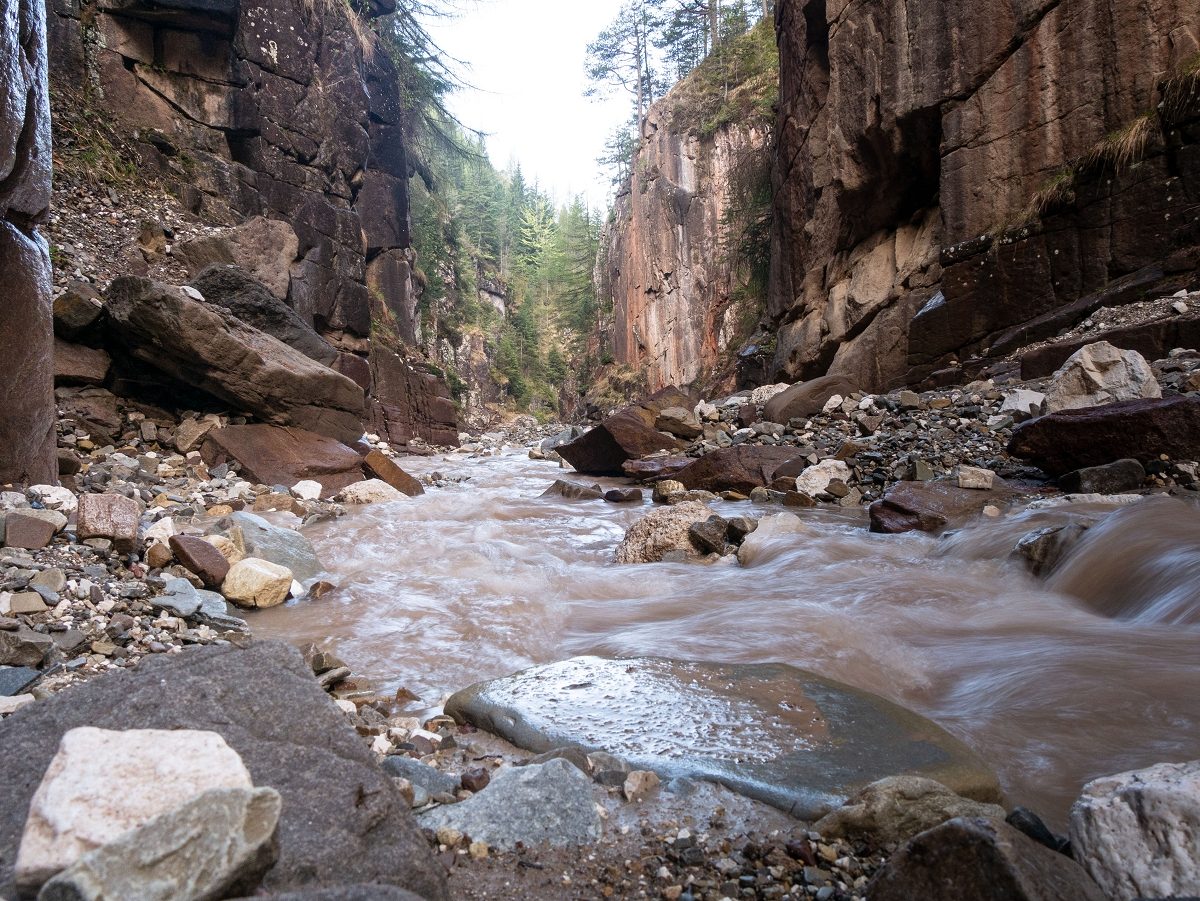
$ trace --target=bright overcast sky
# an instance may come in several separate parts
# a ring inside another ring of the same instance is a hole
[[[609,136],[629,114],[630,104],[624,96],[601,102],[583,97],[585,48],[614,17],[622,0],[461,0],[462,14],[455,19],[431,23],[431,33],[444,51],[469,65],[462,76],[473,88],[463,89],[450,99],[450,109],[467,126],[485,132],[489,154],[494,165],[502,170],[512,158],[519,162],[528,181],[535,181],[561,203],[576,193],[585,193],[593,206],[603,206],[608,192],[608,181],[595,162]]]

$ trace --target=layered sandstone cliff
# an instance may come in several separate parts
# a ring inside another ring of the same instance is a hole
[[[775,168],[775,217],[768,311],[778,331],[774,363],[778,376],[805,379],[828,371],[848,375],[868,389],[919,380],[949,363],[1008,350],[1021,338],[1048,337],[1037,319],[1118,284],[1135,284],[1130,300],[1155,287],[1178,287],[1197,266],[1192,250],[1200,241],[1200,105],[1195,88],[1200,49],[1200,0],[1022,0],[982,6],[945,0],[917,4],[831,0],[782,0],[776,6],[782,72]]]
[[[51,192],[51,146],[44,6],[41,0],[0,0],[0,271],[5,281],[0,299],[0,345],[5,349],[0,368],[0,484],[13,482],[29,484],[53,482],[57,477],[54,428],[52,341],[50,306],[50,258],[47,245],[37,228],[45,220]]]
[[[84,88],[90,102],[98,104],[133,137],[143,168],[165,179],[192,212],[206,221],[233,225],[255,215],[285,222],[296,232],[296,251],[284,276],[286,302],[342,354],[334,368],[359,381],[372,399],[370,425],[395,441],[416,437],[443,444],[457,442],[456,414],[444,382],[390,351],[371,347],[372,298],[391,312],[400,338],[416,344],[415,303],[410,245],[404,119],[398,75],[388,55],[376,46],[361,20],[343,4],[290,0],[173,0],[164,4],[145,0],[50,0],[52,74],[56,84]]]

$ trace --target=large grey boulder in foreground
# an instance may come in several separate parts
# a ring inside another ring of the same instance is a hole
[[[616,660],[582,656],[473,686],[450,697],[446,713],[498,734],[517,745],[539,752],[566,746],[607,751],[627,760],[634,768],[653,770],[665,777],[686,776],[718,782],[743,795],[769,803],[803,819],[817,819],[872,782],[891,775],[912,774],[936,780],[960,795],[989,803],[1001,799],[996,777],[970,749],[932,722],[876,696],[790,666],[779,664],[739,665],[685,662],[656,658]]]
[[[262,883],[270,892],[368,882],[393,883],[435,901],[446,898],[444,875],[394,784],[377,764],[372,753],[316,682],[298,651],[282,643],[258,642],[248,648],[210,647],[144,660],[136,671],[104,676],[26,707],[0,722],[0,745],[5,751],[5,803],[0,806],[0,897],[13,897],[13,865],[32,796],[67,730],[81,726],[115,729],[195,729],[217,731],[242,758],[257,787],[272,787],[282,796],[278,861]]]

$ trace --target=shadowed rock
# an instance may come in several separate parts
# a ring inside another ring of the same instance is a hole
[[[655,426],[659,414],[668,407],[690,407],[690,399],[676,388],[668,386],[645,400],[627,407],[614,414],[576,440],[559,446],[556,452],[579,472],[592,475],[624,475],[623,463],[662,450],[676,451],[685,449],[686,444],[674,436],[658,430]]]

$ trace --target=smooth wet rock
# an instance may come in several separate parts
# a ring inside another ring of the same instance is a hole
[[[868,886],[866,896],[871,901],[1059,901],[1105,901],[1105,895],[1080,866],[1066,856],[1047,849],[1004,822],[977,818],[956,818],[916,836],[892,855]]]
[[[611,503],[641,503],[644,499],[644,495],[641,489],[635,488],[614,488],[605,491],[603,496],[605,500]]]
[[[206,791],[219,788],[252,789],[251,777],[238,754],[216,732],[191,730],[174,731],[134,729],[122,732],[83,726],[66,732],[32,799],[15,866],[16,882],[26,890],[35,888],[97,848]]]
[[[1063,491],[1074,494],[1117,494],[1142,488],[1146,478],[1146,470],[1139,461],[1132,459],[1125,459],[1101,466],[1087,467],[1065,475],[1059,478],[1058,483]]]
[[[641,402],[626,407],[580,437],[556,448],[558,454],[579,472],[594,475],[621,476],[624,462],[662,450],[685,450],[685,444],[680,439],[654,428],[657,417],[661,411],[673,406],[690,407],[689,398],[676,388],[667,387]]]
[[[444,877],[390,778],[379,768],[370,750],[318,685],[298,651],[281,643],[257,642],[244,650],[231,646],[186,649],[181,654],[155,655],[142,661],[137,670],[101,676],[17,712],[0,723],[0,745],[6,753],[6,803],[0,806],[0,895],[13,896],[12,864],[31,798],[66,731],[76,727],[213,730],[219,732],[242,759],[257,786],[276,788],[283,800],[279,832],[280,858],[263,883],[269,893],[364,882],[399,884],[433,901],[446,899]]]
[[[1176,460],[1195,460],[1200,458],[1200,396],[1178,396],[1169,398],[1123,401],[1099,407],[1059,411],[1022,424],[1014,429],[1008,448],[1010,454],[1033,463],[1051,476],[1059,476],[1082,468],[1100,466],[1122,459],[1135,459],[1144,464],[1157,460],[1162,453]]]
[[[84,494],[79,497],[76,532],[79,539],[104,538],[112,541],[114,549],[121,553],[128,553],[137,546],[141,509],[136,500],[116,494]]]
[[[603,827],[593,796],[592,781],[564,759],[557,759],[542,764],[498,770],[483,791],[458,804],[439,807],[419,816],[419,822],[427,829],[451,828],[500,850],[512,850],[520,843],[527,847],[563,847],[594,844],[601,838]]]
[[[675,474],[674,479],[683,484],[688,490],[705,490],[717,493],[730,490],[749,495],[754,488],[769,486],[778,469],[799,456],[794,448],[750,445],[739,445],[710,452]]]
[[[956,817],[981,817],[1004,820],[1005,809],[995,804],[986,804],[962,797],[934,780],[915,776],[897,776],[883,779],[868,785],[845,803],[813,824],[812,828],[826,839],[842,837],[867,840],[875,847],[885,844],[903,842],[924,831]]]
[[[203,459],[211,467],[230,462],[239,463],[244,478],[266,485],[292,485],[299,481],[312,479],[321,483],[326,497],[331,496],[349,485],[363,480],[362,459],[354,450],[337,440],[297,428],[286,428],[265,424],[227,426],[208,433],[201,448]]]
[[[934,779],[963,796],[991,803],[1000,800],[996,778],[968,748],[933,723],[873,695],[784,664],[738,665],[684,662],[655,658],[613,660],[582,656],[476,685],[450,697],[446,712],[535,752],[567,747],[605,750],[626,760],[633,769],[652,770],[665,780],[682,776],[720,782],[735,791],[810,820],[824,815],[869,784],[883,777],[908,774]]]
[[[378,479],[382,480],[404,494],[411,497],[424,495],[424,488],[417,479],[405,471],[389,457],[377,449],[373,449],[362,460],[364,467]]]
[[[182,565],[200,578],[207,588],[218,589],[228,574],[230,567],[229,562],[213,544],[200,537],[194,536],[175,535],[169,538],[169,546]]]
[[[1012,555],[1024,561],[1031,574],[1041,577],[1049,575],[1083,536],[1088,528],[1084,524],[1072,522],[1061,526],[1050,526],[1032,531],[1019,538]]]
[[[337,496],[340,502],[350,505],[365,505],[392,502],[405,499],[406,495],[381,479],[371,479],[364,481],[357,482],[343,489]]]
[[[230,601],[240,606],[250,608],[267,608],[277,606],[286,600],[291,590],[294,574],[286,567],[259,558],[247,557],[230,567],[221,587],[222,594]]]
[[[1118,349],[1104,340],[1083,347],[1069,358],[1052,376],[1046,392],[1045,411],[1050,414],[1062,410],[1099,406],[1115,402],[1143,398],[1159,398],[1163,394],[1152,369],[1138,351]]]
[[[898,482],[889,489],[881,499],[871,504],[869,510],[871,531],[893,534],[914,531],[936,532],[950,524],[981,512],[986,505],[1005,502],[1015,495],[1011,491],[966,489],[947,482]]]
[[[1130,901],[1135,898],[1162,898],[1200,894],[1200,760],[1186,763],[1168,763],[1098,779],[1085,785],[1070,814],[1070,832],[1073,854],[1111,899]]]
[[[706,521],[716,513],[706,505],[697,501],[686,501],[670,506],[653,510],[634,523],[627,531],[615,554],[615,562],[623,564],[660,562],[670,552],[682,552],[689,557],[698,556],[690,536],[690,530],[693,524]]]
[[[587,486],[564,480],[556,480],[539,496],[544,497],[561,497],[569,499],[591,500],[603,498],[603,492],[598,485]]]
[[[159,815],[87,854],[49,881],[38,895],[39,901],[102,901],[119,898],[136,898],[140,901],[197,901],[254,891],[279,854],[276,836],[282,799],[274,789],[227,788],[203,792],[176,809]]]
[[[298,531],[274,525],[261,517],[248,512],[237,512],[232,515],[232,520],[239,530],[245,553],[271,562],[290,569],[297,580],[306,583],[318,577],[325,569],[310,541]]]

